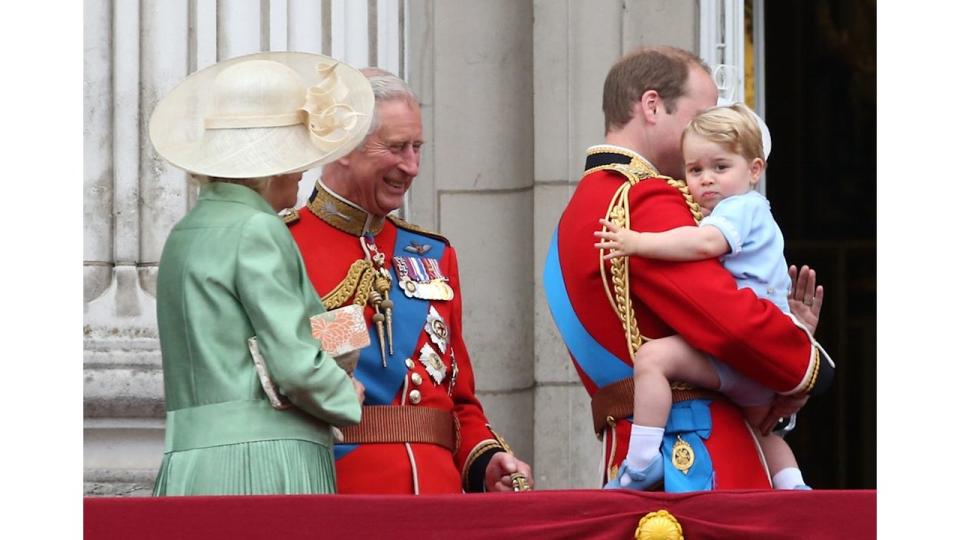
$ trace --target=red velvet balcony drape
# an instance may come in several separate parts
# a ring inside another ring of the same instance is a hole
[[[258,538],[285,540],[326,538],[371,539],[450,539],[459,540],[516,538],[535,539],[631,539],[642,516],[663,509],[671,513],[678,521],[686,540],[719,539],[871,539],[876,537],[876,491],[734,491],[676,494],[589,490],[553,490],[526,493],[428,496],[356,496],[336,495],[127,498],[85,498],[84,503],[84,536],[86,540],[130,538],[147,539],[225,539]]]

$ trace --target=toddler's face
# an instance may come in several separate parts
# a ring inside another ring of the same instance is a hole
[[[693,197],[701,206],[712,210],[718,202],[730,196],[747,193],[759,179],[763,164],[758,158],[749,163],[742,155],[730,151],[718,144],[696,134],[688,133],[683,142],[683,152],[686,181]]]

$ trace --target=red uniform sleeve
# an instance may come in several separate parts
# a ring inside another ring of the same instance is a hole
[[[738,289],[735,281],[716,259],[692,262],[674,262],[632,257],[630,263],[630,288],[634,297],[672,328],[692,346],[727,363],[745,375],[779,392],[797,392],[810,376],[811,356],[811,342],[807,335],[771,302],[761,300],[749,289]],[[695,223],[686,202],[680,192],[659,179],[648,179],[638,183],[630,192],[631,229],[656,232]]]

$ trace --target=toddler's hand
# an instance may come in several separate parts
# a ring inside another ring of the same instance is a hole
[[[599,223],[608,230],[595,231],[593,235],[601,240],[593,245],[598,249],[610,251],[604,255],[603,260],[608,260],[629,255],[625,248],[627,239],[624,230],[619,227],[615,224],[605,219],[600,219]]]

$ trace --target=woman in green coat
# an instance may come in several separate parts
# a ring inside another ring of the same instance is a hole
[[[197,205],[173,228],[165,244],[158,270],[157,309],[167,411],[165,452],[154,489],[154,495],[197,495],[331,493],[335,491],[331,427],[359,423],[364,388],[348,376],[312,335],[309,318],[325,310],[307,276],[297,247],[277,211],[295,205],[302,171],[341,157],[363,140],[371,118],[374,96],[361,73],[322,55],[302,53],[261,53],[222,62],[191,75],[160,101],[150,121],[150,137],[159,155],[193,175],[201,185]],[[266,370],[260,380],[248,340],[254,336]],[[277,391],[284,403],[269,400],[266,389]]]

